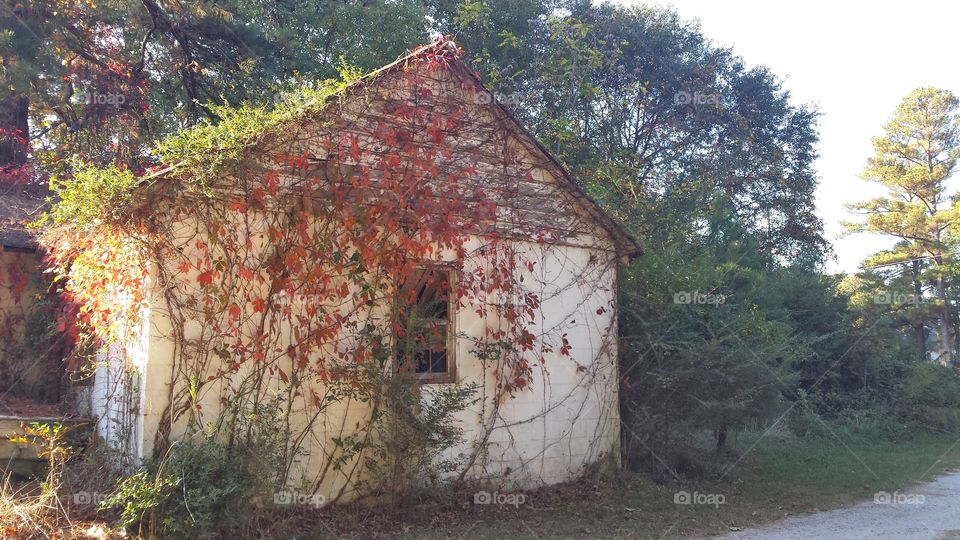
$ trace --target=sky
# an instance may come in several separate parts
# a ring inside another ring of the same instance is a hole
[[[956,23],[960,18],[960,3],[955,0],[846,1],[836,0],[773,1],[769,0],[650,0],[643,3],[674,7],[684,19],[699,19],[704,34],[718,45],[730,47],[750,65],[765,65],[782,78],[783,87],[791,92],[794,103],[809,103],[821,111],[818,171],[820,182],[816,197],[818,214],[824,223],[826,236],[833,245],[837,258],[828,264],[827,271],[855,272],[867,256],[891,244],[887,239],[864,234],[846,235],[842,222],[857,219],[844,206],[883,193],[882,189],[859,179],[867,160],[872,154],[871,138],[883,134],[882,126],[905,95],[918,86],[935,86],[960,94],[960,65],[955,61],[958,48]]]

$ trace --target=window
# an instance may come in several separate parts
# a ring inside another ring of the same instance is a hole
[[[401,330],[397,336],[399,369],[412,371],[424,382],[454,382],[453,336],[452,317],[453,311],[454,270],[446,266],[436,265],[417,269],[401,283],[399,290],[399,301]]]

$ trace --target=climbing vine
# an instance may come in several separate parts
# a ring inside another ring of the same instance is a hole
[[[500,403],[526,391],[549,357],[570,357],[571,346],[563,324],[542,325],[542,296],[530,287],[547,245],[561,240],[562,232],[521,217],[504,205],[532,175],[532,164],[519,159],[520,149],[503,137],[475,94],[480,90],[451,75],[459,50],[444,43],[364,78],[323,84],[286,97],[277,107],[218,108],[219,123],[198,126],[160,144],[142,175],[123,167],[98,168],[76,163],[71,176],[53,180],[60,202],[51,210],[43,240],[72,312],[65,320],[79,354],[107,350],[151,377],[168,378],[163,396],[147,395],[156,404],[154,454],[163,455],[175,439],[203,431],[241,449],[258,436],[250,415],[270,415],[285,445],[276,464],[276,482],[283,485],[312,471],[306,487],[314,493],[337,477],[346,479],[339,491],[384,489],[383,482],[414,481],[423,462],[388,456],[430,455],[435,463],[462,433],[451,420],[481,398],[485,429],[492,429]],[[458,329],[451,355],[469,353],[482,364],[484,381],[421,386],[405,350],[438,340],[412,331],[410,309],[422,292],[405,286],[426,268],[440,268],[456,277],[448,293],[453,311],[474,315],[481,328]],[[479,434],[480,443],[458,461],[460,468],[475,465],[489,434]],[[604,272],[601,263],[582,272]]]

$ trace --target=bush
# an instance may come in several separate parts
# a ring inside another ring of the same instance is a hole
[[[831,439],[836,437],[851,438],[873,441],[883,440],[894,441],[901,439],[905,432],[905,427],[901,420],[889,410],[888,406],[881,403],[872,408],[843,409],[834,417],[819,416],[805,409],[790,415],[788,424],[791,433],[797,437]]]
[[[223,444],[211,437],[195,442],[179,442],[173,445],[165,459],[148,464],[131,476],[121,481],[114,493],[102,506],[121,509],[121,524],[125,527],[137,529],[148,536],[158,535],[165,538],[191,538],[200,533],[229,532],[245,525],[250,515],[249,504],[256,492],[257,482],[246,459],[236,452],[232,452]]]
[[[398,373],[374,378],[378,398],[370,397],[376,402],[370,427],[376,435],[367,443],[365,465],[373,481],[371,492],[385,496],[390,506],[397,507],[412,500],[425,489],[434,488],[444,477],[463,467],[462,456],[449,457],[446,452],[462,442],[462,429],[457,422],[457,415],[478,401],[478,384],[456,384],[427,389],[409,374]]]
[[[898,386],[895,400],[897,416],[913,430],[919,431],[955,433],[960,431],[960,381],[952,369],[933,363],[923,363],[912,366],[903,382]]]

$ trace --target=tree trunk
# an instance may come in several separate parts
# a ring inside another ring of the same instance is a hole
[[[944,366],[949,366],[953,365],[952,348],[953,341],[952,336],[952,323],[950,313],[950,308],[946,292],[946,287],[942,273],[937,276],[936,284],[938,297],[941,303],[940,310],[940,317],[939,348],[941,349],[939,360]]]
[[[926,341],[927,336],[923,317],[918,316],[914,326],[915,336],[916,338],[921,362],[928,360]],[[914,288],[915,302],[915,307],[919,309],[922,295],[921,266],[921,261],[913,260],[911,269]]]
[[[28,112],[29,101],[27,97],[17,94],[9,93],[0,100],[0,140],[0,169],[8,167],[16,167],[26,162],[27,156],[26,148],[21,139],[26,139],[29,135]]]

